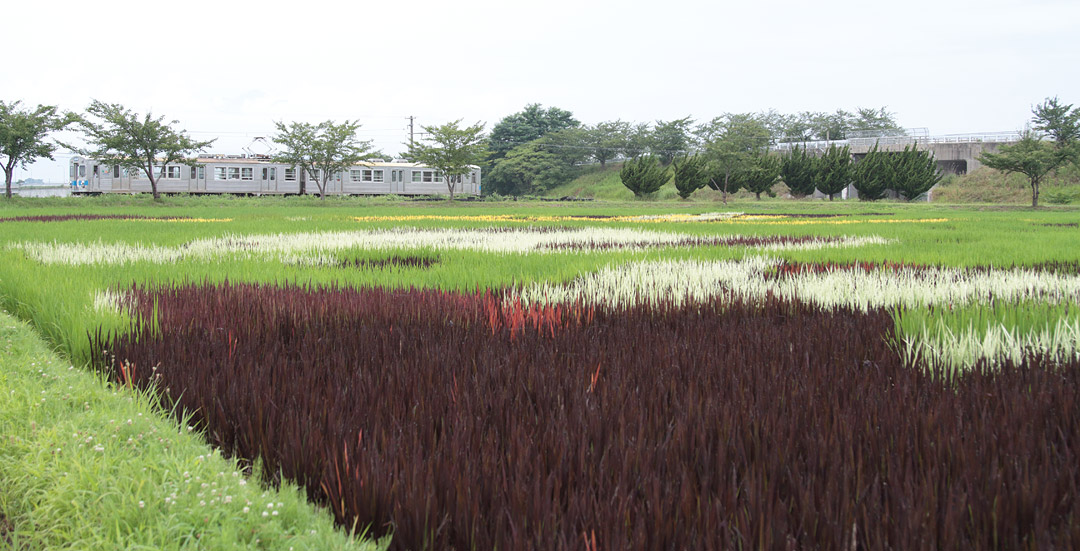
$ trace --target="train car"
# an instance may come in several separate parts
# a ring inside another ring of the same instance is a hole
[[[299,194],[301,181],[305,182],[307,193],[314,194],[319,190],[310,174],[295,167],[273,162],[270,157],[258,155],[206,155],[197,159],[195,166],[180,164],[165,166],[164,175],[156,181],[159,193],[274,195]],[[449,193],[444,177],[438,170],[402,160],[387,162],[376,159],[334,174],[326,184],[327,195],[445,195]],[[150,181],[142,171],[131,171],[115,165],[105,165],[93,159],[77,156],[72,159],[68,170],[74,193],[83,194],[151,192]],[[474,166],[469,174],[458,178],[454,194],[479,195],[481,190],[480,168]],[[161,166],[155,168],[155,173],[160,173]]]

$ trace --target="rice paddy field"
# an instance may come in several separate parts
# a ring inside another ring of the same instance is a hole
[[[104,389],[104,403],[143,403],[147,415],[206,448],[166,452],[169,443],[94,439],[76,427],[83,404],[25,362],[1,359],[0,389],[28,398],[0,412],[0,462],[20,458],[27,468],[0,468],[0,478],[27,481],[72,445],[83,458],[122,452],[152,465],[147,473],[101,474],[90,490],[67,487],[66,504],[95,499],[103,478],[141,487],[111,508],[125,523],[85,536],[87,520],[65,521],[81,542],[144,543],[149,547],[208,548],[198,534],[226,537],[213,523],[229,526],[230,546],[261,548],[518,549],[1080,549],[1080,210],[987,209],[891,203],[745,202],[729,206],[669,203],[425,203],[388,200],[204,200],[189,198],[158,203],[77,200],[0,204],[0,306],[43,338],[58,361]],[[36,549],[66,544],[46,536],[31,503],[0,492],[0,540]],[[187,484],[192,466],[212,458],[223,481],[250,481],[262,494],[225,501],[215,486]],[[45,445],[32,439],[52,421],[36,410],[44,404],[71,402],[65,428]],[[202,501],[206,526],[172,510],[161,495],[184,508]],[[303,508],[337,530],[314,525]]]

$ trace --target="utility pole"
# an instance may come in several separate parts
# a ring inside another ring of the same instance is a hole
[[[410,149],[414,147],[414,116],[410,116],[406,118],[409,120],[409,137],[410,135],[409,141]]]

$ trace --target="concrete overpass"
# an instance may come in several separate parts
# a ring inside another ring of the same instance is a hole
[[[931,151],[943,173],[950,174],[964,174],[982,166],[978,159],[981,154],[997,152],[1001,145],[1016,142],[1021,138],[1021,132],[993,132],[988,133],[929,136],[904,135],[900,136],[861,137],[845,140],[819,141],[800,143],[782,143],[775,147],[779,150],[786,150],[796,146],[805,146],[812,151],[822,151],[830,145],[848,146],[855,160],[860,160],[877,143],[880,151],[898,152],[914,144],[918,149]]]

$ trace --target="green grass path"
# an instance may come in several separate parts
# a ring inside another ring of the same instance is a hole
[[[216,454],[200,437],[152,407],[149,397],[113,387],[94,374],[73,366],[51,350],[29,325],[0,310],[0,549],[28,550],[47,549],[378,549],[373,543],[351,539],[332,527],[332,516],[311,506],[294,486],[283,485],[281,490],[269,490],[244,476],[235,463]]]

